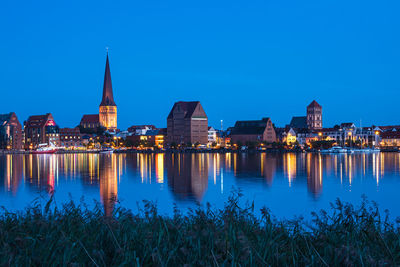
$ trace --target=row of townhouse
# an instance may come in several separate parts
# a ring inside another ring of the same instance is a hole
[[[353,123],[343,123],[332,128],[324,128],[317,130],[313,130],[301,128],[301,129],[290,127],[290,125],[284,128],[276,128],[278,142],[290,143],[293,144],[297,143],[302,146],[309,144],[314,141],[333,141],[337,144],[343,146],[356,143],[366,147],[400,147],[400,126],[380,126],[358,127]]]
[[[82,146],[82,135],[78,127],[74,128],[60,128],[56,123],[51,113],[30,116],[23,124],[20,123],[15,113],[12,112],[7,114],[0,114],[0,149],[9,150],[13,150],[34,149],[41,145],[45,144],[60,147],[75,147]]]

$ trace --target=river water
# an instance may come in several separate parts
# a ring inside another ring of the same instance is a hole
[[[388,209],[394,218],[400,215],[400,153],[388,153],[337,155],[327,155],[296,153],[273,154],[263,153],[251,153],[141,154],[65,154],[43,155],[0,155],[0,205],[11,211],[21,210],[35,202],[45,203],[52,193],[58,205],[70,200],[79,201],[83,198],[89,206],[97,202],[104,208],[106,214],[110,214],[115,206],[113,202],[117,201],[124,207],[137,211],[138,206],[143,205],[143,200],[155,201],[161,214],[172,214],[174,205],[184,210],[209,203],[214,207],[221,208],[232,192],[240,190],[243,195],[242,201],[254,201],[256,209],[267,206],[276,217],[289,219],[298,216],[308,217],[311,211],[327,209],[336,198],[359,205],[364,194],[369,200],[377,202],[381,210]]]

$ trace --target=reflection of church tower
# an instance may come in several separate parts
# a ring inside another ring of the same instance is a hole
[[[323,170],[322,161],[321,155],[313,155],[309,153],[307,155],[307,183],[309,191],[310,191],[315,198],[317,198],[320,194],[322,190],[323,174],[322,175]]]
[[[111,78],[109,63],[108,53],[107,53],[105,73],[104,79],[103,92],[102,100],[99,109],[99,117],[100,125],[108,130],[113,131],[117,129],[117,107],[114,101],[113,96],[113,92]]]
[[[116,155],[100,155],[99,165],[100,171],[99,169],[100,191],[100,196],[104,206],[105,215],[109,216],[112,214],[114,207],[118,194],[118,185],[117,166],[117,162]]]

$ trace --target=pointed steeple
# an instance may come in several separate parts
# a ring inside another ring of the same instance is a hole
[[[104,79],[103,92],[102,100],[100,106],[116,106],[116,105],[113,98],[113,94],[111,78],[109,63],[108,51],[107,54],[106,63]]]

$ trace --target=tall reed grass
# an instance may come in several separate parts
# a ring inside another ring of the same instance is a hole
[[[0,266],[8,266],[151,266],[230,266],[234,265],[249,266],[284,266],[288,265],[331,266],[392,266],[400,264],[400,236],[398,223],[389,221],[387,213],[383,217],[374,204],[363,199],[361,206],[356,208],[351,205],[336,201],[329,212],[314,214],[310,225],[301,219],[289,221],[275,220],[267,209],[261,210],[261,216],[256,216],[252,205],[239,207],[239,196],[234,194],[220,211],[209,206],[192,210],[183,214],[176,208],[173,216],[167,217],[159,214],[155,205],[146,201],[139,213],[134,214],[129,210],[119,207],[114,210],[113,216],[109,217],[105,216],[100,206],[90,209],[83,204],[68,203],[58,209],[50,202],[44,207],[37,205],[19,213],[12,213],[4,209],[0,218]]]

